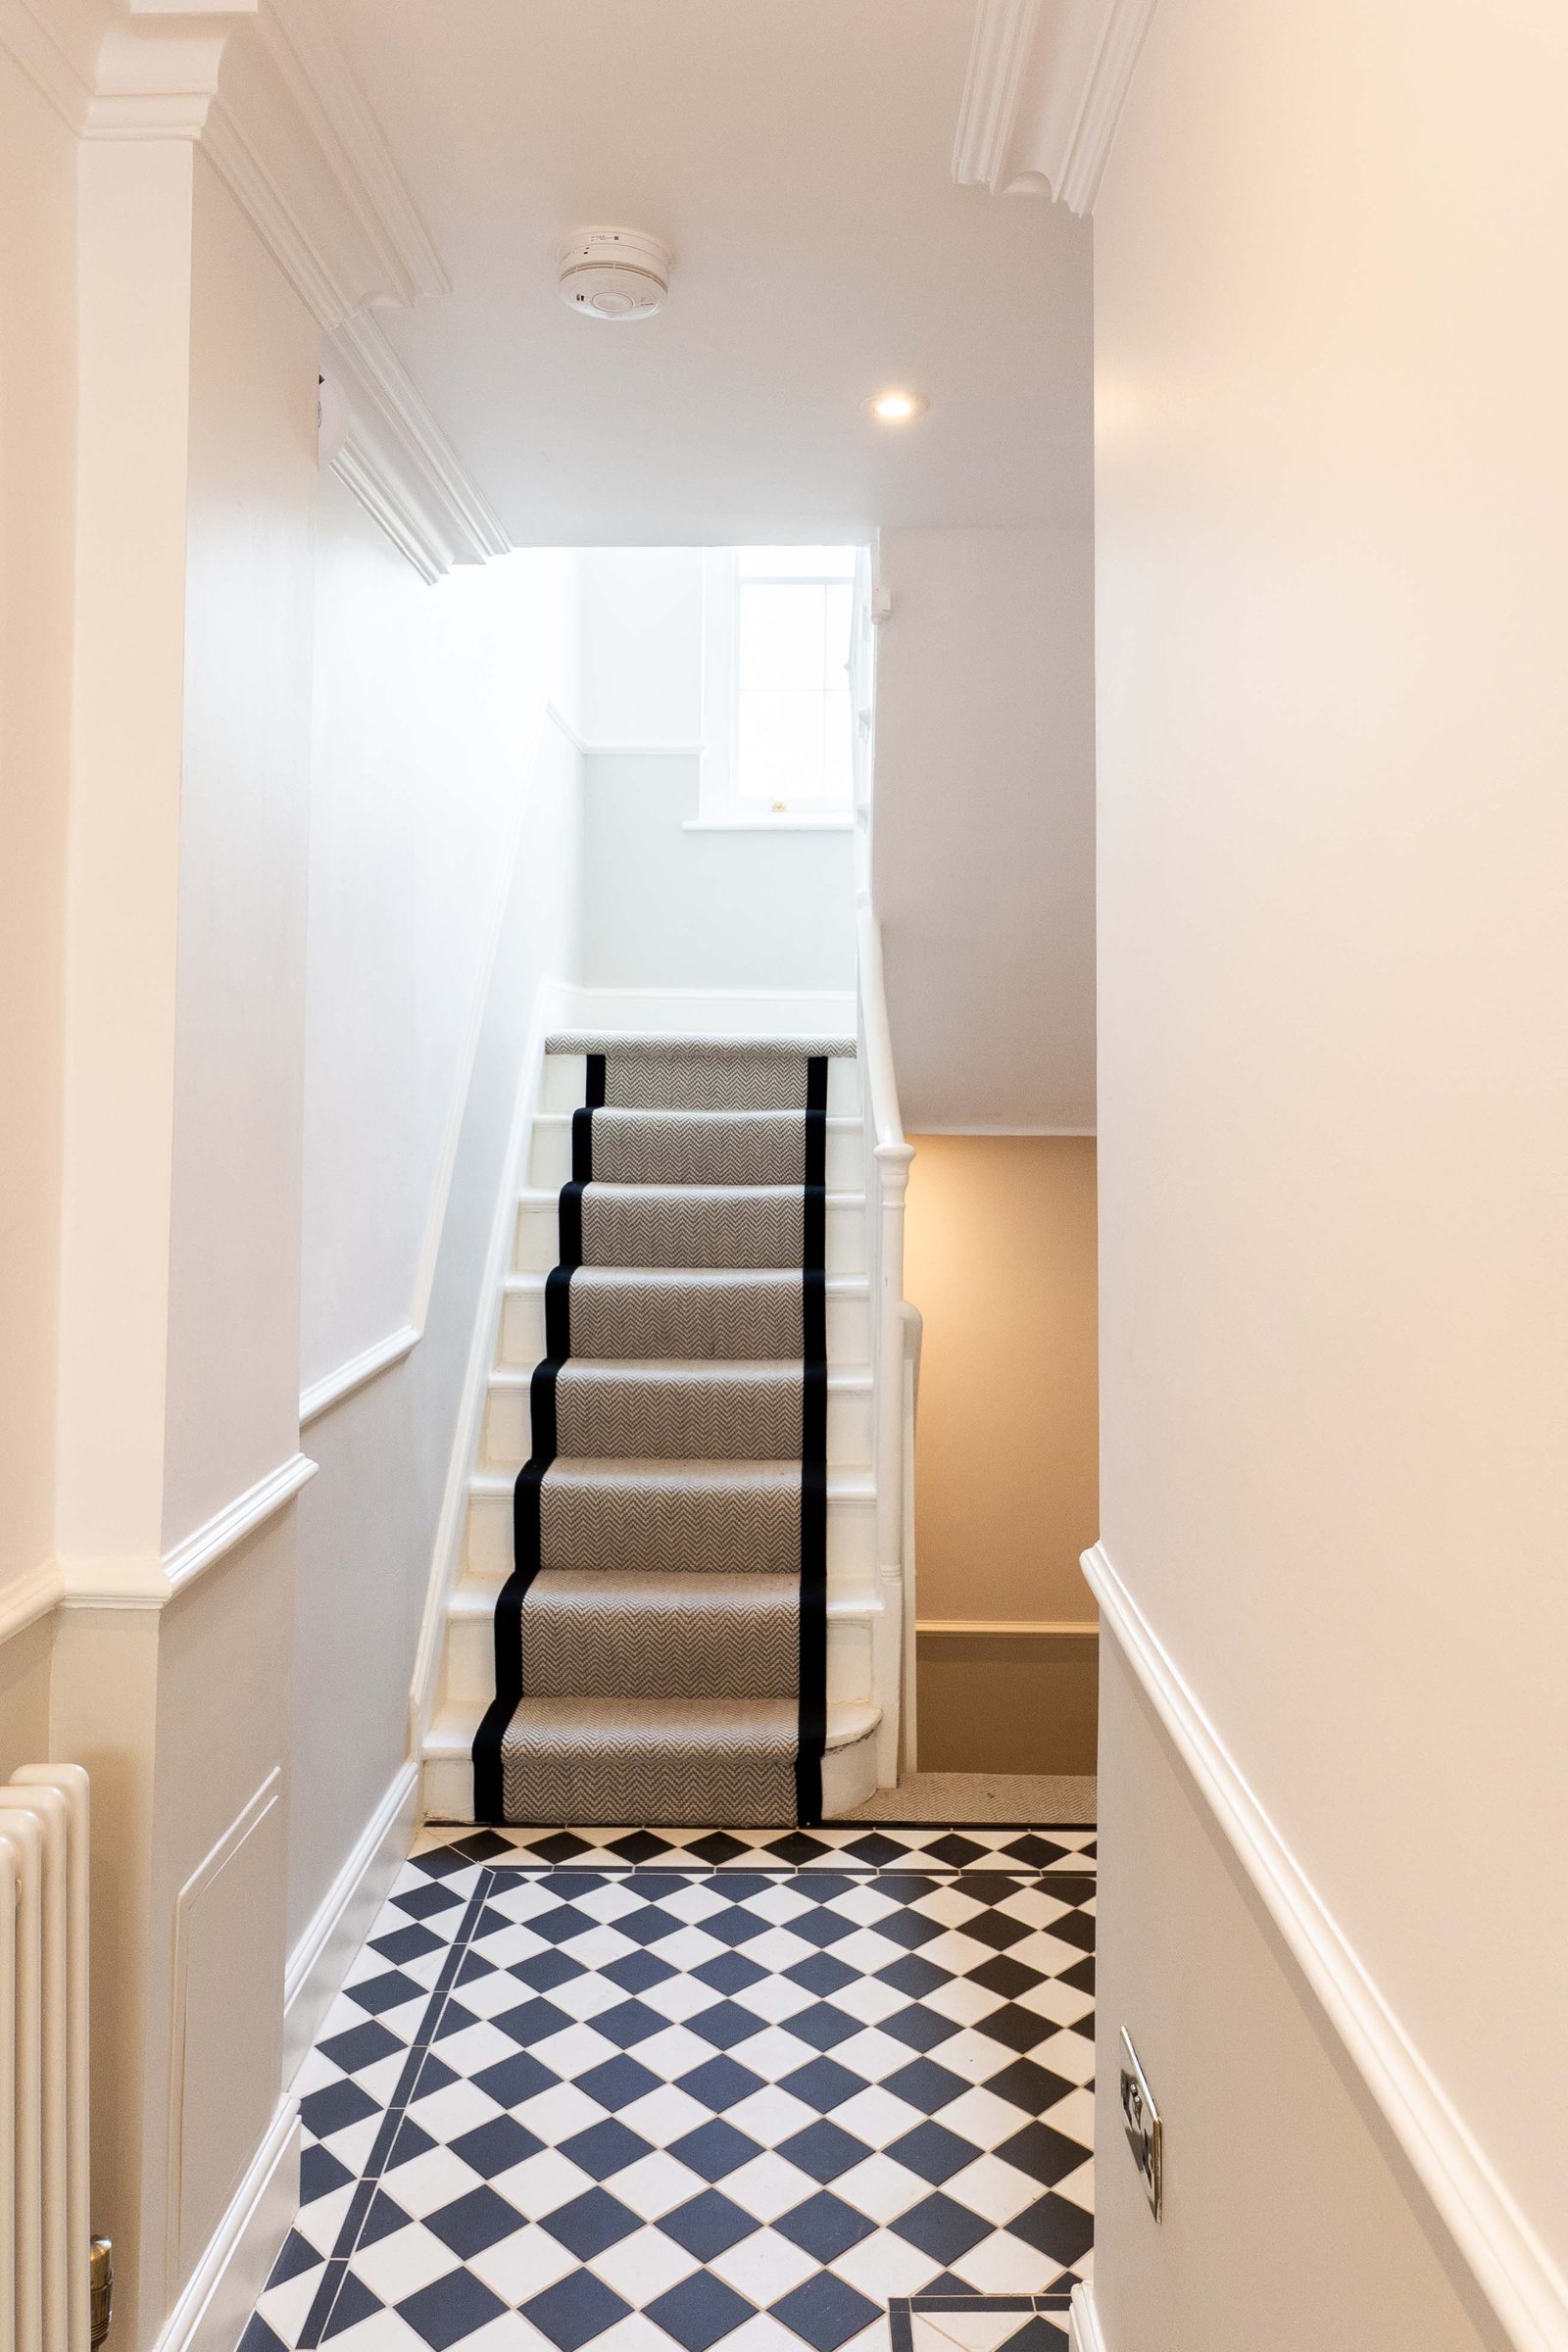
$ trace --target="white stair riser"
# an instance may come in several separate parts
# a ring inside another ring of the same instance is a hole
[[[529,1390],[510,1383],[492,1386],[487,1400],[482,1450],[484,1462],[491,1467],[516,1469],[529,1459],[532,1450]],[[830,1387],[827,1419],[827,1461],[833,1467],[857,1467],[870,1464],[872,1449],[871,1399],[868,1388],[835,1393]]]
[[[543,1189],[558,1189],[569,1179],[571,1171],[570,1120],[564,1113],[539,1116],[533,1125],[528,1183]],[[864,1156],[864,1132],[858,1120],[845,1127],[829,1126],[824,1178],[828,1188],[847,1192],[860,1189]]]
[[[504,1300],[499,1360],[505,1368],[531,1369],[545,1354],[544,1292],[542,1285],[526,1292],[511,1292]],[[869,1360],[869,1308],[864,1298],[836,1298],[829,1293],[826,1303],[826,1332],[829,1364],[836,1365],[863,1365]]]
[[[829,1498],[827,1510],[827,1569],[829,1589],[840,1583],[863,1592],[876,1575],[876,1530],[874,1500],[869,1495]],[[511,1492],[469,1494],[466,1535],[465,1573],[468,1580],[496,1591],[513,1571],[513,1504]]]
[[[493,1617],[473,1611],[453,1614],[449,1621],[443,1703],[486,1706],[495,1692]],[[828,1622],[827,1691],[829,1703],[869,1700],[872,1692],[872,1642],[870,1620],[835,1617]]]
[[[546,1201],[522,1200],[518,1204],[513,1269],[517,1272],[549,1271],[560,1261],[559,1203],[553,1200]],[[829,1273],[859,1274],[865,1270],[865,1208],[859,1198],[847,1202],[829,1201],[826,1207],[824,1249],[826,1269]]]
[[[547,1111],[571,1110],[585,1103],[586,1074],[585,1058],[581,1055],[552,1054],[546,1056],[539,1107]],[[854,1116],[859,1111],[858,1065],[853,1056],[834,1056],[828,1061],[828,1115]]]

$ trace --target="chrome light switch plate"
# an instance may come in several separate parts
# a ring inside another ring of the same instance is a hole
[[[1120,2073],[1120,2097],[1125,2135],[1134,2161],[1142,2177],[1151,2210],[1156,2223],[1162,2218],[1162,2124],[1139,2057],[1125,2028],[1120,2034],[1123,2061]]]

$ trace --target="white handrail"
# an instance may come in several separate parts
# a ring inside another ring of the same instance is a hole
[[[908,1479],[912,1456],[912,1383],[906,1371],[910,1335],[903,1293],[905,1201],[913,1149],[904,1137],[893,1061],[879,925],[864,895],[857,904],[858,1038],[868,1162],[871,1346],[874,1398],[873,1467],[875,1480],[881,1655],[878,1688],[884,1713],[878,1777],[884,1787],[897,1781],[901,1765],[912,1770],[913,1680]]]

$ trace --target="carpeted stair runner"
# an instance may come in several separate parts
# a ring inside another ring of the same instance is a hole
[[[572,1116],[572,1176],[560,1195],[560,1262],[546,1283],[546,1357],[531,1379],[532,1454],[515,1482],[513,1571],[495,1609],[495,1695],[473,1743],[475,1819],[496,1822],[763,1826],[819,1820],[825,1713],[826,1370],[824,1269],[827,1061],[855,1051],[847,1040],[707,1041],[568,1035],[549,1040],[548,1053],[585,1055],[585,1101]]]

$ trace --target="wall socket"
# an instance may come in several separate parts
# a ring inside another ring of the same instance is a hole
[[[1122,2064],[1120,2074],[1120,2098],[1125,2135],[1135,2163],[1142,2178],[1151,2209],[1156,2224],[1162,2217],[1162,2124],[1136,2049],[1124,2028],[1121,2032]]]

